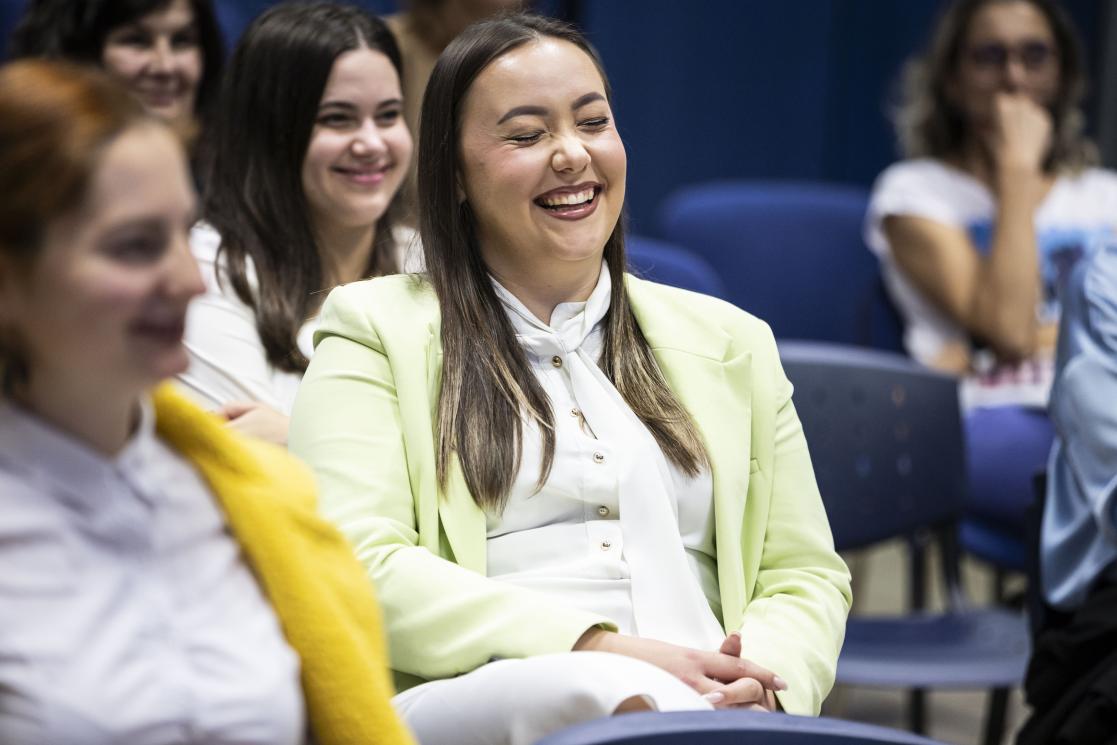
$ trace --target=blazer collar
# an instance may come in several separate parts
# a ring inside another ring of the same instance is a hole
[[[672,349],[717,361],[724,361],[729,354],[732,338],[723,329],[707,324],[704,320],[689,312],[680,312],[677,303],[664,302],[662,286],[625,274],[626,290],[631,308],[651,349]]]

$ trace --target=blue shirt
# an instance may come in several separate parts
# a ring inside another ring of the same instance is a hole
[[[1096,577],[1117,558],[1117,364],[1117,244],[1109,243],[1075,268],[1066,287],[1057,354],[1057,372],[1048,410],[1058,433],[1049,462],[1047,496],[1042,531],[1042,583],[1047,601],[1065,611],[1081,605]]]

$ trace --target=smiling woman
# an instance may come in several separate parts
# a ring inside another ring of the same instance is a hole
[[[427,275],[378,279],[337,289],[327,299],[314,353],[293,412],[290,447],[317,471],[324,511],[350,538],[385,604],[399,693],[394,703],[424,743],[529,743],[564,724],[635,708],[696,709],[734,706],[815,714],[832,681],[850,599],[848,573],[834,550],[802,434],[770,332],[762,322],[718,300],[638,280],[626,274],[622,222],[627,162],[601,63],[578,31],[555,21],[521,14],[473,26],[447,47],[432,73],[423,104],[418,187]]]
[[[139,99],[148,111],[173,124],[181,134],[193,138],[196,125],[203,123],[217,90],[224,55],[222,39],[210,0],[43,0],[31,0],[12,37],[12,57],[55,57],[98,65],[123,84]]]
[[[315,496],[309,473],[285,452],[237,437],[159,382],[188,365],[182,340],[187,304],[205,288],[186,242],[195,207],[184,150],[165,122],[146,113],[131,95],[100,71],[36,59],[0,67],[0,281],[0,566],[0,608],[0,729],[5,743],[142,742],[157,745],[235,742],[253,745],[372,743],[407,745],[411,740],[392,710],[377,607],[345,540],[309,512]]]
[[[192,366],[179,378],[194,398],[224,414],[235,428],[277,442],[286,442],[287,416],[312,349],[311,337],[318,324],[317,310],[327,290],[339,284],[415,267],[406,257],[415,233],[396,226],[397,195],[410,163],[412,142],[403,117],[399,54],[390,32],[379,19],[355,7],[329,3],[285,3],[268,10],[248,27],[233,55],[214,126],[202,223],[192,232],[191,246],[203,269],[208,291],[190,311],[186,339]]]

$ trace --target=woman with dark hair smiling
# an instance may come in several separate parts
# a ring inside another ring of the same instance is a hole
[[[31,0],[11,39],[10,57],[49,57],[97,65],[127,87],[151,113],[170,122],[180,134],[192,141],[199,125],[203,125],[217,92],[224,55],[224,45],[210,0]]]
[[[328,289],[342,283],[403,270],[414,231],[395,227],[397,195],[411,158],[412,142],[403,117],[399,53],[390,32],[379,19],[356,7],[329,3],[285,3],[268,10],[248,27],[233,54],[212,131],[211,159],[203,174],[206,185],[202,223],[192,232],[191,245],[205,276],[208,292],[190,310],[186,341],[193,362],[180,380],[199,401],[224,413],[234,427],[280,444],[286,442],[287,416],[310,355],[318,308]]]
[[[888,167],[874,186],[866,224],[867,242],[882,260],[887,284],[905,320],[905,344],[910,355],[923,364],[962,376],[962,402],[967,414],[971,522],[966,531],[1007,533],[1024,542],[1026,504],[1031,501],[1033,474],[1045,468],[1053,435],[1045,410],[1053,376],[1061,288],[1073,265],[1102,241],[1117,234],[1117,174],[1095,167],[1096,152],[1084,134],[1081,106],[1085,83],[1080,43],[1063,9],[1053,0],[958,0],[949,6],[934,31],[927,52],[909,66],[897,126],[908,159]]]
[[[313,466],[322,489],[322,509],[350,538],[383,600],[399,694],[394,703],[424,743],[528,743],[557,726],[622,710],[745,707],[815,714],[831,685],[850,600],[848,572],[833,546],[804,440],[771,333],[762,322],[721,301],[626,276],[622,213],[627,157],[612,118],[611,95],[599,61],[580,33],[558,22],[522,14],[474,25],[448,46],[432,72],[422,111],[419,183],[427,274],[354,283],[331,293],[293,416],[290,449]]]

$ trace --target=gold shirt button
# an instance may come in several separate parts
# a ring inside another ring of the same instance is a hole
[[[610,509],[606,506],[601,505],[597,509],[598,514],[602,517],[607,517],[610,513]]]
[[[563,364],[562,357],[556,355],[551,358],[552,365],[556,368],[561,368]]]
[[[611,548],[612,544],[608,539],[601,541],[600,547],[602,551],[607,551]]]
[[[601,464],[605,462],[605,455],[600,452],[595,452],[593,455],[593,459],[595,463]]]
[[[582,415],[581,411],[577,408],[573,408],[570,410],[570,414],[574,417],[578,418]]]

